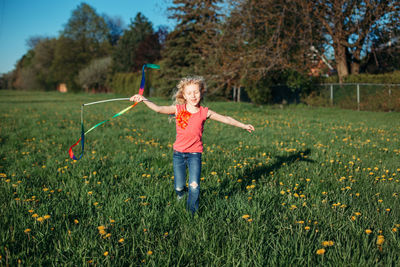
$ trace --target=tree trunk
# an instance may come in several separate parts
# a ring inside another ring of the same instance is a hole
[[[360,52],[361,52],[358,48],[353,54],[351,65],[351,74],[359,74],[360,72]]]
[[[344,77],[348,76],[349,72],[346,55],[346,47],[338,43],[336,46],[335,50],[335,54],[336,66],[339,79],[339,83],[342,83]]]

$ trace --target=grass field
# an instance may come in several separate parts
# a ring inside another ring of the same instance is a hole
[[[256,130],[253,134],[212,121],[206,122],[204,133],[205,150],[203,157],[200,209],[194,219],[186,212],[184,203],[177,202],[173,188],[172,150],[175,134],[174,124],[167,116],[154,113],[141,105],[87,134],[85,156],[75,163],[68,158],[67,149],[80,138],[80,107],[82,103],[116,97],[112,95],[67,94],[0,91],[0,141],[1,145],[0,170],[0,266],[59,265],[75,266],[88,265],[212,266],[329,265],[367,265],[394,266],[400,262],[400,163],[400,114],[366,112],[297,106],[282,109],[241,103],[204,103],[213,110],[253,124]],[[120,101],[85,107],[85,127],[90,127],[128,106],[128,102]]]

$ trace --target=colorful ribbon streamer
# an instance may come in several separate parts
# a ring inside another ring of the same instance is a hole
[[[129,98],[119,98],[117,99],[113,99],[105,100],[94,102],[83,104],[81,107],[81,138],[73,145],[69,148],[68,152],[71,159],[76,160],[80,160],[82,157],[84,153],[84,147],[85,135],[87,134],[94,129],[110,120],[119,116],[120,116],[134,107],[139,103],[137,102],[130,106],[124,109],[117,113],[109,119],[103,121],[99,123],[98,123],[85,132],[84,128],[83,115],[83,107],[86,106],[96,104],[113,101],[125,100],[129,100]],[[160,66],[155,64],[145,64],[142,68],[142,77],[139,92],[140,95],[143,95],[145,83],[145,68],[160,69]],[[80,142],[81,144],[81,153],[78,159],[73,153],[72,149],[79,144]]]

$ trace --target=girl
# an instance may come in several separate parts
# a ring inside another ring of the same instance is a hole
[[[201,165],[201,158],[203,150],[202,136],[204,123],[206,119],[210,119],[241,128],[250,132],[254,131],[254,127],[249,124],[244,124],[228,116],[221,115],[207,108],[200,105],[206,88],[205,80],[202,77],[197,76],[193,77],[185,77],[177,85],[177,91],[175,95],[175,104],[170,106],[159,106],[138,94],[131,97],[129,101],[144,102],[146,106],[156,112],[164,114],[175,114],[176,118],[176,140],[173,146],[174,187],[179,200],[184,196],[186,184],[186,166],[188,166],[189,172],[189,182],[187,208],[193,214],[198,210],[199,202]]]

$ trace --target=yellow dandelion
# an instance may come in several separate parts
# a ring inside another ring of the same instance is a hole
[[[151,250],[147,252],[147,255],[152,255],[153,253]]]
[[[316,252],[317,255],[324,255],[326,251],[323,247],[322,249],[318,249]]]
[[[50,218],[52,216],[48,215],[46,215],[42,217],[46,220]]]
[[[40,222],[43,222],[44,220],[44,218],[42,217],[38,217],[36,220]]]
[[[35,211],[32,209],[27,211],[30,213],[33,213]]]
[[[96,228],[100,231],[100,230],[104,230],[107,228],[105,226],[101,225]]]
[[[246,214],[242,216],[243,219],[247,219],[251,216],[247,214]]]
[[[379,246],[383,244],[385,240],[383,235],[378,235],[377,239],[376,244]]]
[[[307,225],[304,229],[308,231],[309,229],[310,231],[310,227],[308,226]]]
[[[109,252],[107,251],[106,252],[105,251],[103,255],[105,256],[108,256],[109,254]]]
[[[31,229],[28,228],[23,231],[26,233],[32,232],[31,231]]]
[[[120,238],[118,241],[119,243],[123,243],[124,242],[124,238]]]
[[[368,229],[367,230],[366,228],[365,233],[369,235],[370,234],[372,233],[372,230]]]
[[[333,246],[334,245],[334,241],[323,241],[322,244],[325,248],[326,247]]]
[[[79,222],[76,218],[74,221],[75,224],[78,224]]]
[[[108,233],[104,230],[99,230],[99,234],[102,235],[102,236],[107,234]]]

